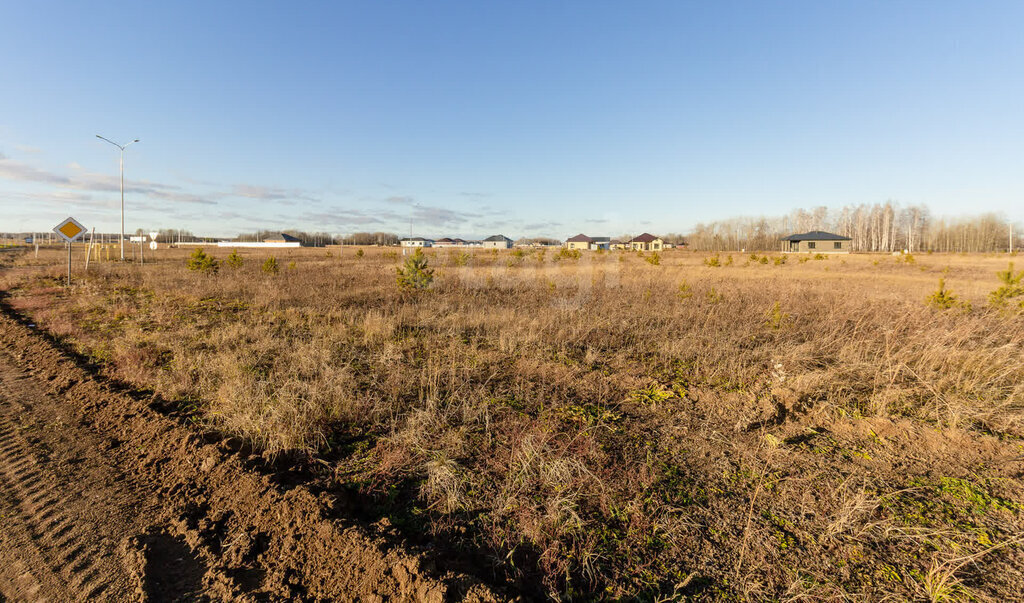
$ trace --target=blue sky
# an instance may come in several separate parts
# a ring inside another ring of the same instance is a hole
[[[780,215],[796,207],[893,201],[929,205],[938,216],[994,211],[1024,223],[1024,2],[609,2],[575,2],[75,2],[7,2],[0,18],[0,230],[47,230],[68,214],[99,230],[115,231],[118,224],[117,149],[93,137],[98,133],[118,141],[142,139],[127,151],[128,230],[181,227],[218,236],[261,228],[296,228],[340,233],[379,229],[430,236],[522,236],[684,231],[698,222],[740,215]]]

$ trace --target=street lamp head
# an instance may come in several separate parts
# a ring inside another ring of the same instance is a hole
[[[136,143],[140,141],[139,139],[135,139],[135,140],[132,141]]]

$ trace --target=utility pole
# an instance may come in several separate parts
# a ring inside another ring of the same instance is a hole
[[[120,251],[121,261],[125,260],[124,251],[124,161],[125,149],[132,144],[139,142],[138,138],[124,145],[119,144],[97,134],[96,137],[113,145],[120,149],[120,181],[121,203],[121,230]]]

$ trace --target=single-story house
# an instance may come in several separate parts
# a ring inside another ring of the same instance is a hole
[[[482,241],[482,247],[487,248],[510,249],[513,245],[513,240],[503,235],[498,234],[487,238]]]
[[[571,250],[587,250],[593,241],[592,238],[582,234],[579,234],[566,240],[565,247]]]
[[[782,252],[787,253],[850,253],[852,238],[831,233],[819,231],[812,231],[806,233],[790,235],[781,239]]]
[[[610,241],[609,248],[612,250],[628,250],[630,246],[628,241],[625,241],[621,239],[613,239]]]
[[[592,237],[589,246],[589,250],[609,250],[610,248],[611,241],[610,237]]]
[[[446,237],[433,241],[433,247],[447,247],[454,246],[455,244],[454,240],[447,237]]]
[[[262,237],[262,242],[271,243],[297,243],[301,244],[301,239],[285,233],[268,233]]]
[[[433,243],[432,240],[419,237],[411,237],[409,238],[404,238],[400,240],[400,245],[403,247],[431,247]]]
[[[220,241],[216,243],[217,247],[246,248],[297,248],[301,246],[301,240],[296,237],[282,233],[272,233],[262,236],[262,241]]]
[[[659,251],[664,249],[664,243],[662,239],[646,232],[629,241],[630,249],[634,251]]]

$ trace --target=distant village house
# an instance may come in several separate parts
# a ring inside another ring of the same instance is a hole
[[[405,238],[401,239],[400,244],[402,247],[409,248],[414,248],[431,247],[433,243],[432,240],[421,237],[412,237],[410,238]]]
[[[787,253],[850,253],[852,238],[831,233],[819,231],[812,231],[806,233],[790,235],[781,239],[782,252]]]
[[[646,232],[629,241],[630,249],[634,251],[659,251],[664,249],[664,243],[662,239]]]
[[[566,240],[565,247],[571,250],[586,250],[590,248],[590,244],[594,241],[592,238],[582,234],[579,234]]]
[[[484,239],[481,244],[484,248],[508,249],[513,247],[513,240],[503,235],[498,234]]]

